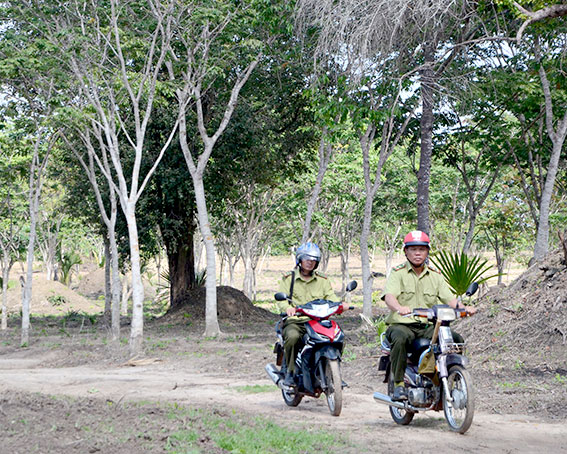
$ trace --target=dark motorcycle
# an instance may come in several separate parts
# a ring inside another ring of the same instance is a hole
[[[344,344],[344,333],[338,324],[328,318],[333,315],[342,313],[342,303],[325,300],[315,300],[296,307],[296,315],[306,315],[311,319],[306,322],[306,333],[303,338],[301,346],[295,362],[296,373],[294,376],[295,386],[287,386],[283,383],[287,368],[284,356],[283,326],[287,316],[281,314],[282,318],[276,325],[277,341],[273,349],[276,354],[276,364],[267,364],[265,368],[272,381],[282,390],[282,395],[286,404],[293,407],[298,406],[304,396],[319,397],[322,393],[326,393],[327,403],[332,416],[339,416],[342,409],[342,389],[345,385],[341,376],[340,362]],[[275,300],[292,302],[285,293],[280,292],[275,295]],[[346,291],[350,292],[358,286],[355,280],[347,285]]]
[[[416,338],[408,350],[408,359],[404,379],[407,395],[407,401],[393,401],[394,380],[390,365],[390,346],[383,333],[381,343],[381,351],[384,355],[380,357],[379,370],[385,371],[385,381],[388,385],[388,396],[375,391],[374,398],[377,402],[389,404],[392,418],[397,424],[406,425],[410,423],[416,413],[432,410],[437,411],[443,410],[450,429],[463,434],[468,430],[472,422],[474,413],[474,391],[471,376],[467,369],[468,360],[464,355],[464,344],[455,343],[450,328],[450,323],[467,315],[465,309],[454,309],[446,305],[437,305],[427,309],[414,309],[410,315],[426,318],[435,325],[432,339]],[[475,294],[479,284],[473,283],[466,292],[467,297]]]

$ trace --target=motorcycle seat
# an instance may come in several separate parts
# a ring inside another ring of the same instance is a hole
[[[413,363],[418,364],[420,356],[424,350],[428,349],[430,345],[431,340],[427,338],[415,338],[408,350],[408,359]]]

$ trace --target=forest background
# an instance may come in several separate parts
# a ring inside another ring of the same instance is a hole
[[[0,35],[1,120],[0,137],[0,239],[2,280],[2,329],[7,327],[6,295],[9,287],[22,286],[21,346],[30,343],[30,304],[35,273],[39,266],[48,278],[70,284],[81,263],[95,263],[106,271],[104,320],[114,343],[120,338],[121,305],[129,302],[131,356],[143,350],[143,328],[147,305],[166,300],[163,309],[206,304],[206,337],[219,334],[217,284],[237,287],[256,302],[258,273],[267,257],[292,253],[294,246],[311,239],[323,249],[322,271],[333,257],[340,257],[343,289],[352,274],[348,266],[353,255],[360,257],[363,314],[371,316],[373,284],[378,272],[388,274],[404,233],[417,228],[430,233],[435,250],[494,256],[495,271],[503,273],[511,261],[525,265],[542,259],[562,242],[567,218],[564,141],[567,134],[567,88],[564,68],[567,6],[560,2],[522,1],[308,1],[153,1],[3,1]],[[161,282],[157,297],[149,299],[142,282],[153,277]],[[191,291],[202,284],[206,289],[206,302],[191,300]],[[237,263],[245,269],[243,283],[233,279]],[[377,254],[385,257],[384,269],[377,269],[371,259]]]

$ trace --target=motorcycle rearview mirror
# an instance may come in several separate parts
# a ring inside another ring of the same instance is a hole
[[[479,285],[477,282],[472,282],[466,291],[466,296],[472,296],[478,289]]]
[[[288,300],[288,295],[283,292],[279,292],[274,295],[275,300],[280,301],[284,301]]]
[[[349,282],[346,287],[346,291],[348,292],[352,291],[357,288],[357,281],[353,280],[354,281]]]

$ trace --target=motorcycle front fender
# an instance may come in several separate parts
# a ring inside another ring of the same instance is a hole
[[[447,355],[446,364],[447,364],[447,368],[449,368],[454,365],[458,365],[463,367],[465,368],[467,367],[469,362],[467,358],[462,355],[452,353]]]
[[[316,366],[320,361],[323,356],[329,360],[341,360],[341,355],[340,351],[336,346],[332,345],[326,345],[319,349],[315,353],[315,362]]]

